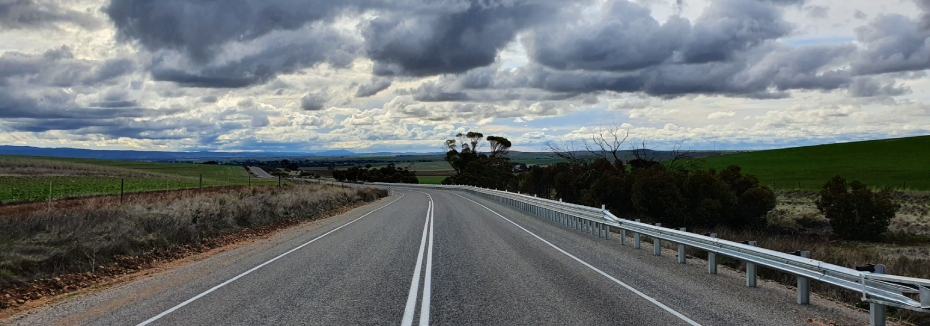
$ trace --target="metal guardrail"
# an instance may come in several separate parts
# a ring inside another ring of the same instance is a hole
[[[742,243],[717,238],[712,235],[702,235],[629,220],[617,217],[605,209],[573,204],[504,191],[468,186],[370,183],[374,185],[392,187],[414,187],[464,191],[512,206],[561,224],[601,237],[609,239],[611,227],[621,229],[621,242],[625,245],[626,231],[634,234],[635,248],[640,248],[639,235],[645,235],[654,239],[655,255],[660,255],[660,240],[679,244],[679,263],[685,263],[684,247],[688,246],[707,251],[709,255],[709,273],[716,273],[716,255],[723,255],[743,261],[747,266],[747,286],[755,287],[755,265],[761,266],[798,276],[798,304],[809,304],[809,280],[815,280],[861,293],[862,301],[871,303],[870,318],[872,325],[885,325],[885,306],[891,306],[930,314],[930,280],[884,274],[884,266],[879,265],[872,271],[862,271],[827,263],[793,254],[779,252],[754,246],[754,242]],[[908,294],[916,296],[917,300],[911,298]]]

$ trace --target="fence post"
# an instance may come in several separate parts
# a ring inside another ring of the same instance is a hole
[[[685,244],[679,244],[678,247],[678,263],[681,264],[686,264]],[[678,230],[685,232],[686,230],[687,229],[683,227]]]
[[[202,174],[200,174],[199,189],[199,190],[202,195],[203,185],[203,178]]]
[[[52,190],[52,181],[50,181],[49,186],[48,206],[48,208],[49,212],[51,210],[51,206]]]
[[[716,252],[708,252],[708,273],[711,274],[716,274],[717,272]],[[716,233],[711,233],[710,232],[709,237],[714,238],[718,237]]]
[[[870,303],[870,326],[886,326],[886,306],[876,303]],[[875,265],[873,274],[886,274],[886,265]]]
[[[756,264],[751,262],[746,261],[746,283],[747,287],[757,287],[756,276]],[[756,246],[756,241],[747,241],[747,245],[752,246]]]
[[[797,303],[799,304],[806,305],[810,303],[810,279],[802,276],[797,276]],[[810,251],[800,251],[799,253],[801,257],[810,258]]]
[[[660,239],[656,237],[653,237],[654,247],[654,255],[657,256],[661,256],[661,252]],[[661,223],[656,223],[655,226],[657,227],[661,227]]]
[[[634,249],[640,249],[641,247],[640,234],[636,232],[633,233],[634,239]],[[639,222],[641,221],[640,219],[636,219],[635,222]]]
[[[124,203],[123,202],[124,190],[124,179],[121,179],[121,183],[120,200],[120,204]]]

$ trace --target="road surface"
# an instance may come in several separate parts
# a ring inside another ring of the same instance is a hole
[[[740,273],[722,267],[718,275],[706,275],[706,266],[696,259],[680,266],[672,254],[656,257],[648,245],[639,250],[620,245],[616,236],[609,240],[599,239],[482,198],[458,192],[396,188],[394,195],[343,215],[289,229],[269,239],[219,254],[210,258],[94,294],[78,297],[5,320],[14,325],[57,325],[80,324],[105,325],[248,325],[260,324],[339,325],[371,324],[380,325],[416,324],[459,325],[809,325],[808,318],[825,323],[868,324],[867,314],[815,297],[808,306],[796,305],[795,290],[761,280],[758,288],[747,288]]]
[[[249,166],[250,171],[258,178],[275,178],[275,177],[269,174],[269,173],[258,167],[253,166]]]

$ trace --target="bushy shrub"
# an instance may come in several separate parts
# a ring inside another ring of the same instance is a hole
[[[637,170],[634,175],[635,180],[631,190],[631,203],[636,210],[649,216],[669,226],[675,226],[684,225],[688,217],[686,198],[682,194],[679,183],[683,180],[673,171],[669,171],[659,164],[650,168]]]
[[[886,187],[878,192],[871,191],[862,183],[856,180],[848,184],[841,176],[836,176],[823,186],[820,192],[820,197],[816,202],[817,207],[829,221],[834,233],[844,239],[863,241],[879,241],[887,230],[891,220],[899,208],[899,204],[893,203],[891,189]]]

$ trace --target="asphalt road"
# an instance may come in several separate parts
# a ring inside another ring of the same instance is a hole
[[[718,275],[706,275],[706,264],[694,259],[685,265],[678,264],[672,252],[659,258],[652,255],[651,245],[638,250],[620,244],[616,236],[609,241],[583,234],[498,203],[455,192],[395,188],[395,195],[340,216],[290,229],[266,240],[94,294],[81,296],[17,316],[3,323],[22,325],[94,324],[99,325],[251,325],[258,324],[352,325],[361,324],[609,325],[809,325],[808,318],[843,325],[868,323],[867,314],[813,296],[811,305],[797,306],[793,289],[760,280],[759,288],[747,288],[740,273],[722,267]]]
[[[254,174],[259,178],[273,178],[275,177],[269,174],[269,173],[258,167],[253,166],[249,166],[250,171]]]

